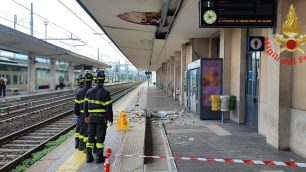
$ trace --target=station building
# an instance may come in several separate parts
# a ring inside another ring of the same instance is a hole
[[[270,39],[271,48],[276,51],[281,48],[275,41],[275,34],[282,34],[282,27],[287,16],[291,2],[287,1],[279,1],[277,8],[277,22],[275,30],[271,29],[260,29],[256,28],[244,29],[223,29],[211,38],[191,38],[187,45],[182,45],[181,51],[178,51],[157,70],[157,83],[162,83],[170,87],[170,95],[174,94],[174,98],[178,98],[181,103],[187,106],[186,90],[184,88],[184,74],[187,70],[186,66],[190,63],[198,58],[197,56],[209,58],[223,58],[223,94],[234,95],[237,97],[237,109],[227,114],[230,120],[239,124],[245,123],[251,127],[258,129],[258,132],[266,137],[266,141],[274,147],[280,150],[291,150],[301,155],[306,156],[306,137],[305,133],[306,129],[306,89],[306,82],[304,74],[306,67],[305,55],[300,52],[284,52],[280,53],[280,59],[291,59],[291,63],[275,59],[267,53],[267,47],[265,52],[247,52],[247,40],[248,36],[256,36],[261,35]],[[303,11],[306,6],[306,1],[298,0],[293,2],[301,27],[301,34],[306,33],[306,16]],[[178,96],[173,92],[180,89],[184,91]],[[301,45],[301,49],[306,49],[306,45]],[[253,76],[248,76],[251,72]],[[199,53],[197,55],[193,51]]]
[[[191,95],[187,93],[188,65],[201,58],[218,58],[223,59],[223,79],[222,94],[236,96],[236,109],[225,114],[225,118],[237,124],[245,124],[255,129],[266,138],[266,142],[279,150],[290,150],[306,158],[306,80],[304,74],[306,70],[306,55],[299,51],[290,52],[285,50],[279,54],[279,60],[271,51],[275,52],[284,47],[276,41],[276,34],[283,35],[283,26],[292,2],[300,25],[300,32],[296,39],[301,35],[306,35],[306,16],[304,12],[306,5],[306,1],[302,0],[278,0],[276,7],[276,23],[274,28],[199,28],[199,22],[198,9],[198,1],[194,0],[180,1],[172,1],[168,4],[162,4],[158,1],[137,1],[138,6],[131,6],[132,2],[122,2],[121,6],[116,5],[116,1],[92,1],[78,0],[80,4],[113,41],[116,45],[129,59],[136,67],[152,71],[156,71],[157,83],[166,93],[190,109],[189,102],[192,98],[198,107],[201,97],[198,89]],[[263,36],[270,39],[266,43],[266,49],[262,52],[249,52],[247,45],[249,36]],[[137,14],[125,10],[131,8],[135,11],[145,11],[150,12],[150,20],[146,17],[141,21],[137,21]],[[161,10],[161,24],[165,19],[167,24],[157,26],[154,22],[154,15]],[[298,46],[306,52],[306,46],[302,43]],[[171,11],[171,14],[163,15],[164,10]],[[201,84],[198,80],[194,85]],[[98,6],[102,8],[94,8]]]
[[[30,93],[36,92],[39,88],[48,88],[54,91],[59,83],[59,76],[63,76],[66,81],[66,84],[72,86],[75,82],[76,74],[73,70],[78,67],[82,74],[86,69],[90,69],[93,67],[97,69],[101,69],[110,68],[111,66],[94,59],[72,52],[69,50],[62,48],[40,39],[36,38],[14,29],[0,24],[0,50],[7,53],[11,52],[13,58],[9,58],[0,56],[0,74],[5,75],[8,80],[7,85],[8,90],[16,89]],[[13,57],[13,53],[16,53]]]

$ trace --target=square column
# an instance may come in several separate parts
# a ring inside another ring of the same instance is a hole
[[[163,63],[162,64],[162,69],[161,74],[162,76],[161,81],[164,87],[164,91],[167,85],[166,83],[167,71],[167,63],[165,62]]]
[[[187,47],[184,45],[182,45],[181,50],[181,54],[180,58],[181,66],[180,65],[181,69],[180,68],[181,76],[180,84],[181,92],[181,97],[180,95],[179,100],[180,104],[185,104],[183,105],[187,106],[187,101],[185,101],[186,99],[185,100],[186,94],[186,90],[183,89],[185,89],[184,87],[184,83],[187,81],[184,81],[188,78],[185,78],[185,73],[187,70],[186,65],[187,67],[186,63]]]
[[[171,78],[170,71],[171,71],[170,66],[170,60],[167,60],[167,64],[166,62],[167,66],[166,75],[166,86],[165,84],[166,90],[166,94],[169,95],[171,82]]]
[[[75,75],[73,69],[73,63],[71,62],[69,62],[68,77],[68,81],[71,86],[74,86],[75,80],[74,82],[75,78]]]
[[[232,34],[231,29],[221,29],[220,34],[220,44],[219,55],[223,60],[223,85],[222,89],[223,94],[227,95],[231,95],[231,50],[231,46],[232,41],[231,34]],[[224,119],[228,120],[229,118],[230,120],[230,112],[224,112]]]
[[[268,46],[266,46],[266,52],[262,52],[261,63],[262,68],[261,71],[261,83],[260,93],[259,116],[259,133],[260,133],[266,136],[266,141],[278,150],[288,150],[293,147],[295,147],[295,151],[300,153],[305,150],[305,139],[303,139],[303,134],[305,133],[305,129],[296,125],[291,125],[291,121],[294,121],[295,114],[291,113],[297,111],[294,107],[292,101],[294,97],[292,96],[294,85],[300,85],[293,82],[298,77],[293,75],[293,71],[303,66],[303,64],[299,64],[292,66],[281,64],[281,61],[276,61],[266,54],[269,48],[275,51],[280,48],[280,45],[276,44],[274,34],[272,29],[267,29],[262,31],[262,36],[269,37]],[[277,13],[282,15],[278,15],[277,22],[276,33],[281,33],[282,25],[285,21],[289,8],[292,2],[283,0],[279,0],[278,3]],[[303,7],[305,3],[304,1],[296,1],[294,4],[296,8],[301,10],[297,11],[297,15],[303,14]],[[280,59],[294,59],[293,53],[285,51],[285,52],[280,53]],[[298,60],[298,57],[305,55],[296,54],[295,58]],[[297,120],[302,124],[303,118]],[[296,136],[297,141],[290,140]],[[303,93],[299,91],[298,95],[303,95]],[[299,107],[299,111],[304,109]],[[304,78],[304,73],[301,78]]]
[[[177,100],[178,100],[180,96],[181,98],[181,84],[180,86],[181,80],[181,53],[182,52],[178,51],[176,53],[175,51],[174,64],[174,99]],[[177,93],[177,90],[180,90],[180,94]]]
[[[55,90],[56,84],[56,59],[54,58],[50,58],[50,81],[49,79],[50,83],[50,90]]]
[[[170,89],[169,96],[170,96],[174,97],[174,93],[173,95],[174,91],[174,61],[175,57],[173,56],[171,56],[170,59]]]
[[[27,79],[27,91],[28,93],[32,93],[35,92],[36,82],[36,71],[35,56],[31,55],[28,55],[28,62]]]
[[[81,65],[81,74],[84,74],[85,72],[84,65]],[[120,82],[120,77],[119,80]]]

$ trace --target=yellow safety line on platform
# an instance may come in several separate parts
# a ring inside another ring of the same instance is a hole
[[[80,151],[76,150],[71,156],[71,157],[64,162],[58,169],[57,172],[69,171],[73,172],[71,171],[78,171],[79,169],[85,161],[86,160],[86,156],[84,152],[82,151]]]
[[[85,163],[86,157],[85,153],[83,151],[79,151],[77,150],[57,169],[57,172],[74,172],[78,171],[81,166]],[[133,94],[129,94],[129,96],[125,101],[120,103],[122,103],[119,109],[118,109],[120,113],[121,110],[125,110],[128,105],[131,101],[133,97],[135,97],[139,91],[144,85],[140,85],[139,87],[132,92],[131,93]]]

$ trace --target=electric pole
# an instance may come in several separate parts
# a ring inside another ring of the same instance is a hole
[[[44,21],[45,29],[45,40],[47,40],[47,28],[48,22],[46,21]]]
[[[16,31],[17,19],[17,15],[14,15],[14,28]]]
[[[34,30],[33,26],[34,28],[33,14],[33,3],[31,3],[31,9],[30,16],[31,14],[30,24],[31,36],[33,36],[33,28]]]

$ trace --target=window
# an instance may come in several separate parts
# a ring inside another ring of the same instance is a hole
[[[11,76],[10,75],[6,75],[7,81],[7,83],[5,84],[10,85],[11,83]]]
[[[18,78],[15,74],[13,77],[13,83],[15,86],[18,82]]]
[[[20,76],[20,84],[25,84],[25,76]]]

